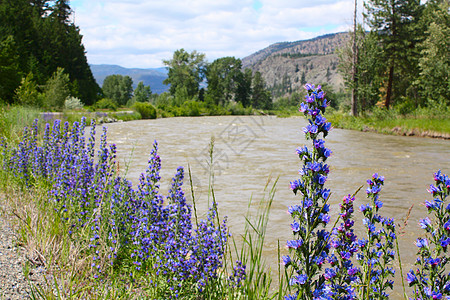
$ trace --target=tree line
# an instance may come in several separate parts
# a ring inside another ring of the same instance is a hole
[[[163,82],[170,85],[170,94],[176,97],[180,95],[185,99],[191,99],[195,96],[198,100],[206,102],[209,105],[225,105],[233,101],[241,104],[245,107],[251,107],[263,109],[270,109],[272,106],[272,97],[269,91],[265,88],[265,83],[260,72],[253,73],[250,69],[242,70],[242,61],[234,57],[225,57],[216,59],[211,63],[207,63],[205,59],[205,55],[195,51],[188,53],[184,49],[180,49],[174,52],[172,59],[162,61],[168,67],[168,78]]]
[[[354,37],[349,46],[343,49],[340,54],[340,69],[345,79],[347,86],[353,90],[355,100],[352,109],[353,114],[370,109],[376,105],[388,108],[394,106],[405,112],[411,111],[419,107],[429,106],[447,108],[450,104],[450,69],[449,65],[450,57],[450,29],[449,2],[445,0],[430,0],[423,4],[418,0],[368,0],[364,2],[365,8],[364,19],[365,25],[355,23]]]
[[[132,87],[133,83],[131,77],[119,75],[110,75],[105,78],[102,87],[103,95],[117,106],[130,106],[137,102],[151,102],[162,107],[167,106],[181,106],[187,102],[200,102],[208,108],[215,106],[225,107],[236,102],[243,107],[251,107],[261,109],[272,109],[272,94],[265,88],[265,83],[260,72],[253,73],[250,69],[242,70],[242,61],[234,57],[227,57],[219,58],[210,63],[206,61],[205,55],[194,50],[190,53],[183,49],[175,50],[172,58],[162,61],[168,69],[168,76],[163,83],[169,86],[169,92],[158,95],[152,94],[150,87],[140,82],[134,91]]]

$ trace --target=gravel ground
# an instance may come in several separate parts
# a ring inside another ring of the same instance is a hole
[[[35,286],[45,282],[44,275],[45,271],[43,267],[34,265],[28,258],[23,248],[16,246],[17,237],[11,225],[10,218],[4,213],[0,203],[0,300],[15,299],[31,299],[31,285]],[[28,280],[24,275],[24,267],[26,264],[30,267],[29,271]]]

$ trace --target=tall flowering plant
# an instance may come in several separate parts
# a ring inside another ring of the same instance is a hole
[[[425,230],[427,237],[416,239],[416,245],[418,248],[416,264],[416,268],[411,270],[407,275],[407,280],[410,286],[414,288],[414,299],[450,299],[450,280],[449,261],[450,257],[448,249],[450,244],[450,203],[446,200],[450,193],[450,178],[439,170],[434,175],[435,185],[430,185],[429,191],[435,199],[432,201],[425,201],[425,205],[428,209],[428,213],[435,215],[433,220],[427,217],[419,221],[421,228]]]
[[[357,237],[353,230],[354,222],[352,218],[354,211],[353,202],[355,201],[355,197],[351,195],[347,195],[343,200],[340,206],[341,211],[339,215],[342,221],[339,226],[335,227],[332,232],[332,236],[330,244],[334,252],[330,257],[329,260],[331,267],[325,270],[325,279],[330,288],[333,299],[348,300],[358,299],[356,297],[355,285],[358,280],[359,269],[353,265],[352,259],[354,254],[359,250]]]
[[[368,186],[366,192],[370,202],[368,204],[360,206],[360,210],[364,216],[363,223],[367,233],[366,238],[358,239],[359,251],[356,256],[361,266],[361,271],[357,273],[359,285],[359,293],[361,299],[389,299],[388,289],[393,289],[394,280],[390,279],[394,276],[395,272],[392,266],[396,254],[394,250],[396,236],[394,219],[381,216],[378,212],[384,203],[379,199],[379,193],[384,182],[384,177],[374,173],[372,178],[367,180]]]
[[[316,87],[308,83],[305,87],[307,95],[299,110],[308,118],[308,125],[302,129],[307,139],[311,141],[311,149],[305,146],[297,149],[298,154],[303,163],[302,167],[299,172],[301,178],[290,183],[294,193],[300,195],[301,199],[299,204],[289,207],[288,211],[293,220],[291,227],[293,234],[293,239],[286,242],[290,255],[284,256],[283,260],[286,268],[291,270],[289,284],[292,294],[285,297],[287,299],[318,299],[325,296],[329,293],[329,289],[325,283],[325,278],[321,272],[323,265],[327,260],[330,248],[329,243],[330,233],[324,229],[330,219],[328,214],[329,208],[328,201],[330,194],[330,190],[324,187],[330,169],[325,162],[331,154],[330,150],[326,148],[324,139],[332,126],[323,115],[328,104],[320,85]]]

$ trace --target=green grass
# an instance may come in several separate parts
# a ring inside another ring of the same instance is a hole
[[[438,116],[418,114],[405,115],[397,114],[394,112],[382,115],[375,113],[359,117],[354,117],[341,112],[333,112],[326,115],[327,119],[331,122],[333,127],[347,129],[366,131],[370,131],[387,134],[402,135],[411,135],[435,137],[450,138],[450,116],[447,112]]]
[[[22,132],[25,127],[31,125],[34,119],[39,118],[41,111],[37,109],[33,108],[26,107],[20,106],[0,106],[0,137],[3,137],[7,139],[16,139]]]

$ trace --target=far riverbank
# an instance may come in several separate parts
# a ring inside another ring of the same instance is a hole
[[[336,128],[356,130],[366,132],[373,132],[385,134],[407,136],[414,136],[435,138],[446,139],[450,139],[450,116],[443,115],[437,116],[425,116],[421,115],[411,116],[407,116],[392,114],[386,114],[382,116],[370,115],[355,117],[339,112],[334,112],[326,116],[327,118],[332,124]]]

